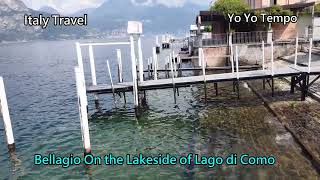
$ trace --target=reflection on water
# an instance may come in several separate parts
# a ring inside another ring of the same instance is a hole
[[[231,153],[257,155],[274,155],[277,159],[277,165],[260,167],[250,166],[225,166],[210,168],[199,166],[145,166],[141,167],[115,166],[93,166],[89,168],[82,166],[74,166],[67,169],[54,166],[33,166],[33,154],[38,153],[42,154],[55,153],[62,155],[72,154],[79,156],[83,155],[78,114],[73,67],[76,63],[73,42],[66,42],[41,42],[11,45],[0,47],[0,69],[7,83],[8,98],[11,109],[13,124],[17,145],[16,159],[12,165],[5,146],[0,146],[0,175],[5,178],[37,179],[55,176],[58,179],[116,178],[163,179],[186,179],[221,178],[242,179],[247,178],[256,179],[310,177],[317,178],[317,174],[307,159],[303,156],[300,148],[279,122],[267,110],[259,99],[242,83],[241,89],[241,101],[237,100],[237,96],[232,89],[232,83],[219,84],[219,96],[216,97],[213,85],[208,83],[208,106],[204,102],[204,91],[202,85],[185,88],[180,88],[176,104],[174,104],[172,89],[147,91],[147,105],[140,109],[140,117],[136,119],[131,92],[127,94],[127,105],[122,97],[109,95],[99,95],[99,107],[97,112],[93,98],[89,95],[89,100],[91,117],[89,121],[93,154],[103,156],[110,153],[117,155],[136,154],[155,155],[168,153],[179,156],[194,153],[202,155],[217,155],[226,156]],[[96,49],[98,83],[108,83],[106,71],[106,58],[113,59],[116,55],[112,49]],[[153,39],[144,40],[146,55],[148,56]],[[116,74],[116,65],[111,63],[113,74]],[[0,138],[0,144],[5,144],[5,138]],[[1,137],[3,137],[3,128],[0,122]],[[129,54],[125,53],[124,59],[129,59]],[[125,79],[130,80],[130,72]]]

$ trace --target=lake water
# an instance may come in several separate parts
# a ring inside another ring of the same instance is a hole
[[[67,156],[72,153],[77,156],[83,156],[74,73],[74,67],[77,63],[74,41],[52,41],[50,42],[36,42],[5,44],[0,44],[0,75],[4,77],[16,144],[16,152],[8,155],[4,134],[3,122],[0,123],[0,179],[41,179],[45,178],[56,179],[200,179],[209,178],[234,179],[306,178],[315,179],[319,178],[309,161],[291,136],[264,106],[262,102],[243,83],[241,89],[241,101],[237,100],[237,95],[233,92],[231,84],[227,83],[219,85],[220,95],[216,98],[212,84],[208,85],[209,99],[208,105],[204,105],[204,94],[202,85],[179,89],[180,95],[177,99],[177,105],[174,104],[172,89],[151,91],[147,91],[147,104],[141,111],[141,117],[137,119],[135,115],[131,93],[127,93],[127,104],[118,96],[114,98],[110,95],[99,95],[100,109],[95,111],[93,97],[89,96],[89,109],[91,116],[89,121],[92,149],[92,154],[103,156],[110,153],[120,156],[128,154],[135,155],[141,153],[147,155],[170,154],[179,156],[194,153],[202,155],[217,155],[226,156],[231,153],[267,156],[271,155],[277,157],[277,164],[273,166],[218,166],[210,169],[204,166],[110,166],[74,166],[65,169],[60,166],[33,166],[33,154],[44,154],[55,153],[62,156]],[[95,51],[98,83],[110,83],[107,72],[106,60],[109,59],[113,75],[116,75],[116,53],[115,48],[121,48],[123,52],[125,81],[131,80],[129,52],[127,47],[97,47]],[[145,56],[151,56],[151,51],[153,39],[145,37],[143,41],[143,48]],[[85,64],[87,82],[90,82],[88,63]],[[87,49],[82,49],[87,63],[88,59]],[[114,82],[118,78],[113,76]]]

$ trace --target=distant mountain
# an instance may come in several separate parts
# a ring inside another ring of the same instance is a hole
[[[58,12],[50,7],[43,7],[38,11],[27,8],[21,0],[0,0],[0,42],[5,41],[15,41],[41,39],[66,39],[85,38],[87,37],[94,38],[112,33],[121,31],[125,31],[127,25],[127,21],[132,20],[142,21],[144,26],[144,33],[162,33],[167,32],[171,33],[184,32],[189,29],[190,24],[194,24],[197,15],[199,11],[208,8],[190,3],[186,3],[183,7],[169,7],[162,5],[143,5],[134,3],[130,0],[108,0],[99,7],[98,8],[86,9],[74,14],[73,16],[83,16],[83,14],[88,14],[88,27],[67,27],[53,26],[52,21],[46,29],[37,26],[33,27],[27,26],[24,25],[24,14],[35,16],[42,14],[45,16],[49,16]]]
[[[45,13],[37,11],[27,8],[23,2],[19,0],[0,0],[0,42],[5,41],[21,41],[25,40],[46,39],[56,39],[75,38],[80,37],[86,34],[86,30],[84,28],[76,27],[56,27],[51,24],[45,29],[37,26],[24,26],[24,15],[26,14],[34,16],[39,16],[37,15],[42,14],[46,16],[50,16],[50,14]]]
[[[43,6],[37,11],[44,12],[51,14],[59,14],[59,12],[55,9],[53,7],[47,6]]]
[[[185,31],[189,29],[190,25],[195,23],[196,16],[199,12],[199,10],[207,9],[208,7],[201,6],[191,3],[187,3],[182,7],[169,7],[162,5],[141,5],[133,3],[131,0],[108,0],[99,7],[95,9],[88,12],[89,16],[89,26],[103,31],[113,29],[121,29],[125,28],[128,20],[138,20],[144,22],[144,31],[147,32],[159,33],[160,32],[176,32],[180,30]]]

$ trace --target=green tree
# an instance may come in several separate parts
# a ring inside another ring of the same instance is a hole
[[[218,12],[226,16],[229,14],[234,14],[232,13],[239,15],[248,12],[250,9],[249,5],[242,0],[217,0],[211,8],[211,12],[212,11]]]

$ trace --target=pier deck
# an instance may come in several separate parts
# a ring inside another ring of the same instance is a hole
[[[195,76],[174,78],[174,84],[172,78],[168,79],[151,80],[142,82],[139,82],[138,86],[139,90],[144,90],[163,89],[177,87],[186,87],[195,84],[201,84],[205,83],[204,76],[200,75],[201,76]],[[239,72],[239,80],[236,73],[226,73],[218,74],[206,75],[206,83],[213,83],[231,81],[245,80],[258,79],[271,78],[272,74],[271,70],[257,70],[253,71],[247,71]],[[127,82],[123,83],[115,84],[112,89],[112,85],[103,85],[91,86],[87,87],[87,93],[96,93],[100,94],[118,92],[132,91],[133,86],[132,82]],[[290,67],[275,69],[273,77],[297,76],[303,73],[308,73],[308,67],[298,67],[290,66]],[[320,67],[312,68],[310,74],[315,75],[320,74]]]

